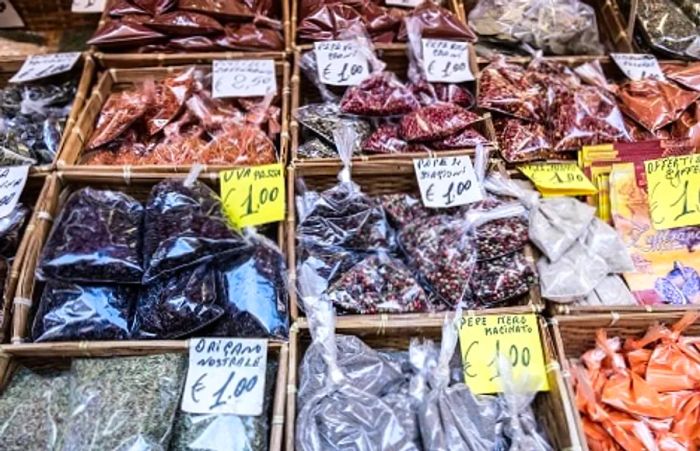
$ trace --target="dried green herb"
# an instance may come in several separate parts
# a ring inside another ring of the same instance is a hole
[[[169,451],[188,451],[197,450],[220,451],[267,451],[270,426],[270,409],[273,401],[276,375],[278,367],[278,362],[274,360],[268,360],[266,375],[264,402],[262,415],[256,417],[221,414],[217,415],[195,414],[180,411],[176,420]]]
[[[63,451],[142,450],[163,450],[169,442],[176,411],[179,405],[186,365],[186,354],[160,354],[151,356],[79,359],[73,361],[74,376],[71,385],[70,415],[67,420]]]
[[[0,449],[7,451],[26,451],[58,449],[69,402],[69,374],[65,372],[52,371],[45,374],[36,373],[26,368],[20,368],[14,376],[7,388],[0,397]]]

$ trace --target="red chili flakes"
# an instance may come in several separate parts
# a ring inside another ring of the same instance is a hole
[[[447,103],[437,103],[429,106],[422,107],[410,113],[403,117],[400,123],[400,136],[409,142],[420,141],[418,142],[430,141],[434,141],[448,137],[464,129],[480,119],[478,115],[458,106]]]
[[[340,108],[342,113],[366,116],[394,116],[408,113],[419,107],[419,103],[411,91],[399,81],[393,73],[387,72],[380,72],[372,75],[358,85],[348,88],[341,101]]]
[[[473,148],[479,145],[487,145],[489,142],[482,134],[472,128],[469,127],[453,135],[443,139],[429,143],[429,147],[438,150],[460,149]]]
[[[481,72],[480,79],[480,86],[477,103],[480,107],[514,116],[525,120],[540,121],[545,118],[546,104],[546,93],[526,74],[526,70],[520,66],[507,63],[503,57],[496,59]]]
[[[499,147],[503,158],[509,162],[520,162],[531,161],[546,158],[548,151],[551,147],[550,143],[546,135],[546,130],[543,124],[532,122],[528,122],[515,118],[499,118],[494,121]]]

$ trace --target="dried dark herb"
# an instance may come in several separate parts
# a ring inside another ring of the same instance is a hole
[[[40,271],[43,277],[68,281],[131,283],[139,282],[143,274],[141,254],[141,228],[143,213],[143,206],[130,196],[120,192],[83,188],[72,193],[63,207],[45,245],[39,266]]]
[[[129,326],[138,291],[137,287],[125,285],[80,285],[49,281],[43,289],[42,296],[34,321],[32,332],[33,339],[37,342],[51,341],[118,340],[130,338]]]
[[[676,5],[672,1],[660,0],[639,0],[637,15],[643,37],[651,47],[671,56],[689,57],[696,58],[700,57],[700,40],[695,23]]]
[[[0,255],[7,257],[13,257],[19,245],[23,231],[30,214],[30,210],[25,206],[20,203],[18,203],[13,211],[5,217],[0,218]]]
[[[224,308],[219,305],[216,280],[217,272],[204,263],[191,270],[183,270],[169,276],[154,281],[143,288],[137,304],[132,329],[133,335],[138,338],[171,339],[186,337],[199,330],[211,324],[224,314]]]
[[[295,117],[301,125],[314,133],[324,140],[329,144],[334,145],[333,131],[342,127],[351,127],[358,135],[361,138],[353,149],[353,153],[359,153],[360,147],[359,141],[369,135],[371,131],[370,125],[367,121],[357,118],[346,117],[342,116],[338,105],[334,103],[316,103],[302,106],[296,110]]]
[[[269,446],[270,412],[274,396],[278,361],[268,358],[263,405],[263,413],[258,416],[240,416],[229,414],[218,414],[202,415],[189,413],[179,410],[175,421],[172,439],[168,448],[169,451],[214,450],[226,449],[233,451],[267,451]]]
[[[172,426],[179,404],[186,371],[186,354],[159,354],[151,356],[74,359],[73,364],[73,379],[71,383],[70,413],[66,421],[64,445],[62,449],[74,451],[132,449],[160,450],[167,447],[171,436]]]
[[[328,158],[337,158],[338,154],[334,147],[330,146],[318,138],[314,138],[307,141],[298,147],[297,152],[297,156],[305,159]]]
[[[1,448],[5,451],[51,450],[60,449],[63,436],[63,427],[68,410],[70,389],[70,377],[68,373],[55,371],[44,373],[37,373],[21,366],[13,376],[7,387],[0,396],[0,432]]]
[[[196,180],[191,186],[186,186],[182,180],[165,180],[153,187],[146,207],[144,247],[144,259],[146,263],[144,282],[148,283],[161,276],[211,260],[219,256],[238,252],[247,245],[240,234],[229,226],[220,199],[212,189]]]

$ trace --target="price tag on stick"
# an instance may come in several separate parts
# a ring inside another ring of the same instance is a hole
[[[647,181],[649,206],[651,218],[655,229],[660,230],[686,226],[700,225],[700,155],[679,156],[647,161],[644,163]]]
[[[267,339],[235,339],[199,338],[190,340],[189,347],[189,364],[182,404],[182,411],[200,414],[233,414],[245,416],[256,416],[262,414],[262,409],[267,363]]]
[[[272,92],[277,92],[275,64],[271,58],[263,60],[213,60],[213,75],[212,94],[214,98],[237,97],[260,97]]]
[[[358,49],[358,43],[352,40],[340,41],[327,41],[314,43],[318,74],[321,82],[327,84],[338,86],[350,86],[357,85],[369,76],[369,68],[367,60]]]
[[[70,52],[66,53],[58,53],[39,55],[32,55],[27,58],[20,69],[9,81],[12,83],[22,83],[37,80],[70,71],[75,65],[81,56],[80,52]]]
[[[468,42],[433,39],[422,39],[424,67],[425,66],[427,81],[432,82],[459,83],[474,80],[474,76],[471,70],[469,62],[469,47]]]
[[[633,80],[640,80],[646,78],[651,78],[663,80],[665,77],[659,65],[658,61],[653,55],[647,54],[619,53],[611,53],[610,55],[618,66],[627,77]]]
[[[239,227],[253,226],[283,220],[285,216],[285,192],[284,169],[281,163],[274,164],[240,168],[220,172],[221,196],[226,213],[233,224]]]
[[[469,156],[458,156],[456,157],[449,157],[418,159],[413,160],[416,175],[424,206],[432,208],[442,208],[458,206],[482,200],[483,196]]]
[[[535,314],[516,314],[514,315],[484,315],[466,316],[462,318],[459,333],[460,347],[465,377],[465,382],[473,393],[481,394],[502,392],[503,383],[499,367],[499,355],[504,357],[511,364],[513,377],[516,381],[525,379],[532,384],[532,391],[548,391],[549,389],[537,317]]]
[[[0,218],[3,218],[11,213],[15,208],[26,183],[29,166],[16,166],[0,167]]]
[[[105,6],[106,0],[73,0],[72,5],[71,11],[74,13],[100,13],[104,10]]]

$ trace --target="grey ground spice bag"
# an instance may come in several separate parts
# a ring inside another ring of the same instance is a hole
[[[55,371],[40,374],[26,368],[20,368],[16,373],[7,387],[0,397],[0,448],[4,451],[27,451],[59,449],[62,438],[61,433],[69,403],[69,373]]]
[[[67,419],[63,451],[93,451],[120,450],[159,451],[165,449],[170,439],[175,413],[178,408],[186,371],[186,354],[159,354],[150,356],[77,359],[73,361],[73,377],[71,385],[70,413]]]

